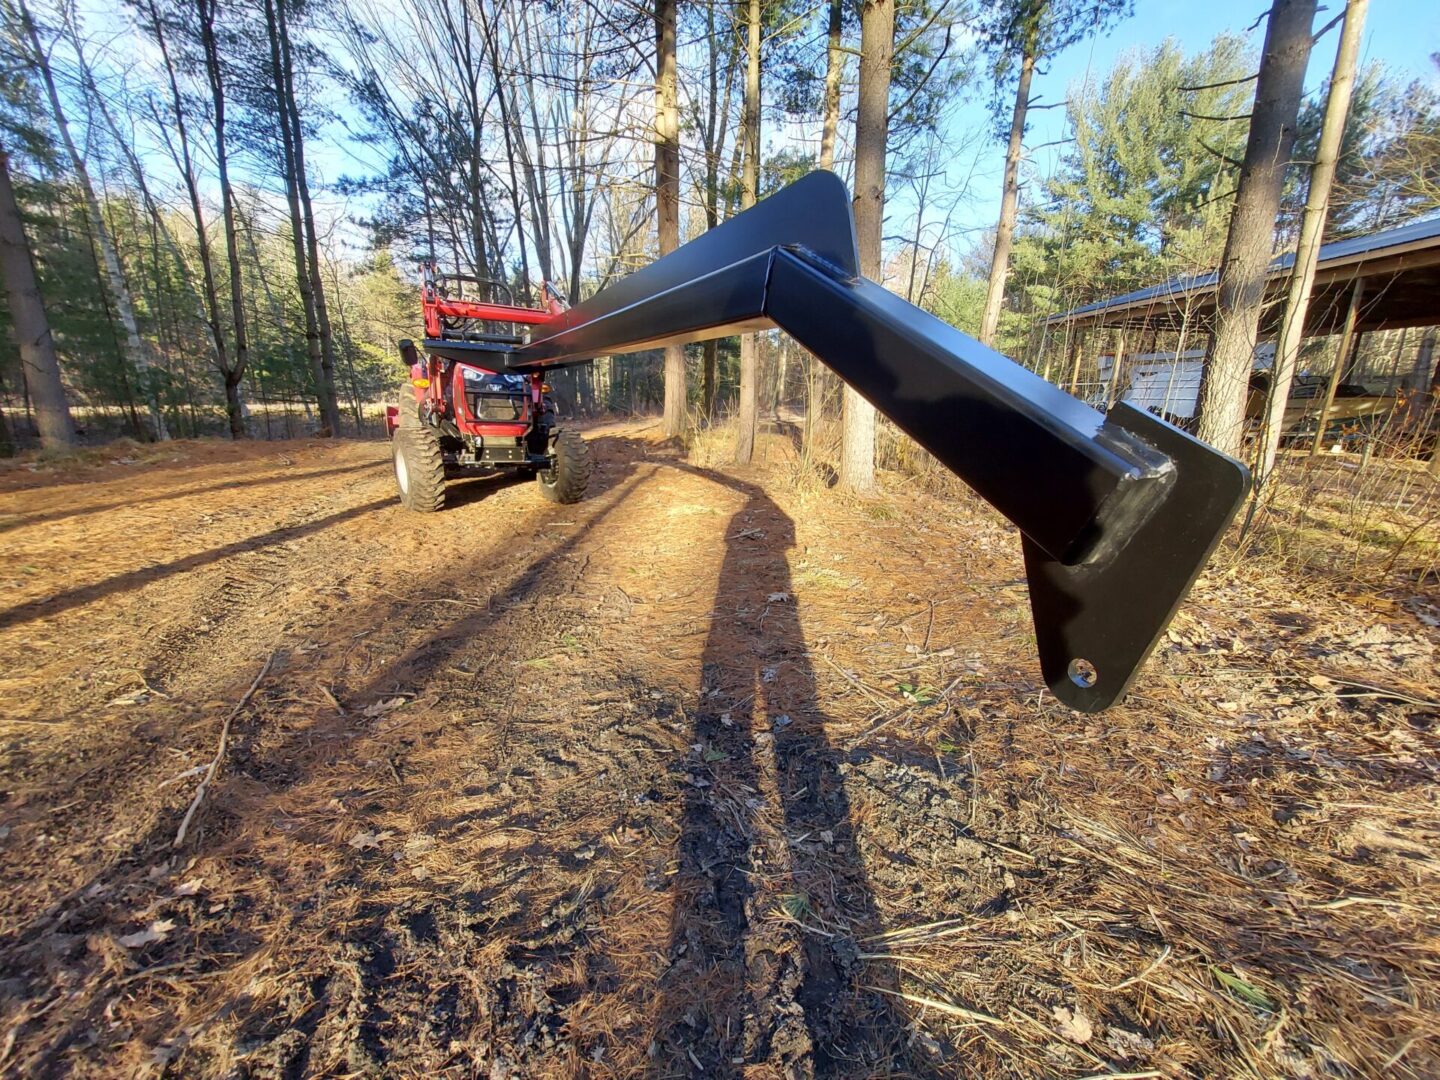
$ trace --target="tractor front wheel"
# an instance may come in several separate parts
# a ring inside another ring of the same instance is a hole
[[[553,502],[566,504],[579,502],[587,489],[590,472],[590,464],[587,446],[578,432],[567,431],[559,434],[555,441],[553,462],[551,467],[538,473],[539,486],[544,497]]]
[[[408,509],[419,512],[434,512],[443,508],[445,496],[445,468],[437,434],[427,425],[402,424],[395,432],[392,444],[394,471],[401,502]]]

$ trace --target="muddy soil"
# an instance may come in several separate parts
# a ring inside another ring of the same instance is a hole
[[[384,443],[176,444],[134,460],[0,475],[0,701],[0,1069],[12,1076],[308,1076],[603,1077],[1425,1075],[1439,1069],[1433,929],[1436,862],[1435,635],[1398,600],[1320,608],[1315,589],[1222,560],[1204,579],[1127,706],[1095,718],[1069,713],[1041,690],[1014,532],[973,500],[892,486],[881,501],[856,503],[794,480],[793,455],[778,436],[753,470],[702,468],[637,424],[589,432],[596,473],[585,502],[555,507],[529,483],[493,478],[453,485],[445,513],[419,516],[397,506]]]

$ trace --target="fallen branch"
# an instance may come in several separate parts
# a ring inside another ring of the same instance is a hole
[[[928,997],[893,991],[879,986],[865,986],[866,989],[889,995],[926,1008],[931,1008],[951,1016],[977,1023],[1001,1026],[1005,1026],[1005,1021],[992,1015]]]
[[[273,664],[276,652],[272,651],[252,683],[223,723],[217,750],[183,818],[172,846],[178,849],[184,844],[188,829],[211,783],[215,777],[226,753],[229,734],[233,721],[248,703]]]

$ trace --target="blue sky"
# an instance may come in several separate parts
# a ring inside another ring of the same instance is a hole
[[[1257,51],[1263,38],[1263,25],[1245,33],[1269,6],[1264,0],[1136,0],[1134,15],[1115,26],[1107,36],[1081,42],[1053,58],[1034,84],[1034,93],[1047,103],[1064,100],[1069,85],[1103,75],[1122,53],[1154,46],[1171,36],[1188,52],[1196,52],[1226,30],[1248,36]],[[1440,51],[1440,4],[1433,0],[1371,0],[1361,52],[1362,64],[1378,60],[1403,80],[1418,77],[1440,83],[1430,53]],[[992,138],[975,149],[980,158],[971,183],[971,197],[958,209],[952,225],[963,231],[991,228],[998,213],[1004,147]],[[1317,44],[1310,61],[1306,84],[1308,92],[1319,89],[1330,74],[1339,33],[1333,30]],[[1033,113],[1026,145],[1039,146],[1063,136],[1063,108]],[[984,102],[965,102],[954,112],[948,129],[959,142],[966,132],[991,123]],[[1315,25],[1322,26],[1341,10],[1342,0],[1324,0]],[[1032,164],[1042,173],[1048,172],[1059,149],[1040,150]],[[903,196],[895,209],[906,214]]]

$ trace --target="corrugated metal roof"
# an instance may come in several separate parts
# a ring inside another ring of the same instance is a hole
[[[1316,269],[1324,269],[1326,264],[1427,240],[1440,240],[1440,216],[1361,236],[1334,241],[1321,247]],[[1204,273],[1179,277],[1164,283],[1086,305],[1048,317],[1047,321],[1061,321],[1082,315],[1131,305],[1149,300],[1158,300],[1213,288],[1217,282],[1218,271],[1211,270]],[[1275,257],[1268,272],[1273,275],[1289,270],[1294,260],[1294,252],[1288,252]]]

